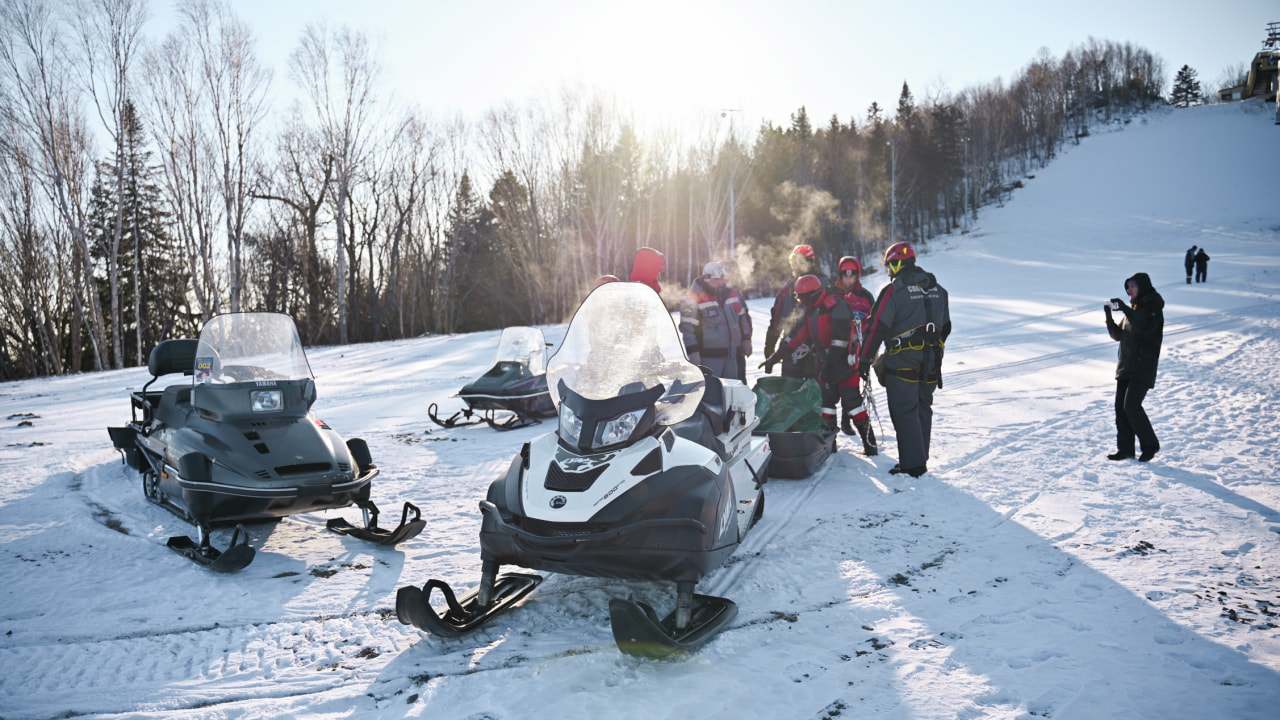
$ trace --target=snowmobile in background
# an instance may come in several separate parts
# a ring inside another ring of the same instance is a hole
[[[520,326],[503,329],[492,368],[456,393],[467,406],[442,421],[438,416],[435,402],[428,407],[428,416],[438,425],[449,428],[485,423],[498,430],[508,430],[525,427],[557,414],[551,401],[545,371],[547,342],[538,328]],[[497,412],[512,413],[498,420]]]
[[[477,628],[526,597],[543,579],[534,573],[498,574],[502,564],[589,577],[675,582],[675,609],[663,619],[646,603],[616,598],[609,602],[613,633],[621,651],[650,658],[693,649],[723,629],[736,615],[736,605],[728,599],[694,593],[697,582],[727,560],[762,515],[770,452],[767,438],[753,436],[755,396],[743,383],[707,375],[688,361],[671,315],[654,292],[643,284],[618,282],[596,287],[576,312],[558,352],[551,358],[547,375],[559,419],[558,429],[523,445],[504,476],[493,482],[480,506],[482,571],[478,588],[460,601],[448,584],[432,578],[424,586],[399,588],[396,605],[398,620],[439,636],[455,637]],[[444,604],[439,612],[430,602],[437,589]]]
[[[378,509],[370,499],[371,481],[379,472],[363,439],[343,440],[328,424],[309,413],[317,391],[292,318],[276,313],[235,313],[214,317],[204,327],[199,338],[161,341],[149,355],[148,369],[152,377],[140,391],[131,393],[132,419],[125,427],[108,427],[111,439],[130,467],[141,472],[143,496],[197,526],[197,541],[185,536],[169,538],[168,547],[215,572],[233,572],[250,564],[255,553],[241,524],[236,526],[229,548],[220,551],[212,546],[209,533],[212,527],[356,505],[363,510],[365,526],[356,527],[340,517],[328,521],[330,530],[382,544],[395,544],[417,535],[425,525],[417,508],[406,501],[399,526],[391,532],[378,527]],[[192,381],[149,390],[160,377],[179,373],[192,376]]]

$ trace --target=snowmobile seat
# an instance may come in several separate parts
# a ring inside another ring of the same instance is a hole
[[[676,435],[713,450],[723,458],[727,459],[725,447],[719,437],[727,431],[725,412],[725,400],[723,387],[719,378],[704,371],[705,388],[703,397],[696,412],[689,418],[671,427]]]
[[[193,339],[175,339],[163,341],[156,345],[149,356],[148,369],[154,378],[169,374],[180,372],[185,375],[192,375],[199,341]]]

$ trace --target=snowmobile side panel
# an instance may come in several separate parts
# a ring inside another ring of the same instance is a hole
[[[492,600],[487,607],[478,607],[479,590],[474,591],[459,601],[448,584],[432,578],[421,588],[410,586],[402,587],[397,591],[396,606],[397,618],[403,624],[412,625],[426,632],[442,637],[458,637],[474,630],[512,607],[533,591],[542,580],[541,576],[535,574],[509,573],[497,579],[493,589]],[[447,608],[442,616],[430,604],[431,596],[436,589],[441,592]]]
[[[737,615],[737,605],[726,598],[693,594],[692,620],[683,631],[676,627],[676,610],[660,621],[651,606],[642,602],[614,598],[610,600],[610,616],[613,635],[620,650],[629,655],[647,658],[658,658],[691,653],[725,628]]]

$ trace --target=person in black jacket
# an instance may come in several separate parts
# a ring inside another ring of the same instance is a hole
[[[1135,457],[1135,436],[1140,443],[1141,455],[1137,458],[1143,462],[1150,461],[1161,447],[1142,404],[1148,391],[1154,387],[1163,333],[1163,316],[1164,300],[1155,289],[1147,273],[1137,273],[1124,282],[1130,301],[1128,305],[1116,297],[1105,307],[1107,329],[1111,338],[1119,342],[1115,404],[1117,435],[1117,451],[1107,456],[1109,460],[1123,460]],[[1125,315],[1117,325],[1113,318],[1113,308]]]
[[[885,346],[883,375],[877,374],[885,387],[891,420],[897,436],[899,463],[890,470],[891,475],[903,473],[916,477],[926,473],[931,441],[933,395],[936,389],[942,387],[941,366],[945,344],[951,330],[948,293],[937,281],[935,276],[916,265],[916,253],[909,243],[899,242],[885,250],[884,263],[892,281],[881,290],[864,329],[865,341],[859,355],[859,371],[865,381],[873,357],[881,345]]]
[[[1197,283],[1207,282],[1207,264],[1210,259],[1209,255],[1205,252],[1203,248],[1200,248],[1194,257],[1195,267],[1195,279]]]
[[[1194,269],[1197,246],[1194,245],[1185,253],[1184,264],[1186,275],[1186,284],[1191,284],[1192,282],[1193,269]]]

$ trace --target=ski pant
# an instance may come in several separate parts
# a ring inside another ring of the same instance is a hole
[[[932,420],[932,404],[936,383],[910,381],[888,373],[884,378],[888,408],[897,439],[900,468],[911,469],[926,466],[929,455]]]
[[[1186,272],[1186,284],[1192,284],[1193,265],[1188,264],[1185,268]]]
[[[1195,274],[1195,282],[1199,283],[1207,281],[1207,268],[1201,267],[1197,267]]]
[[[1150,388],[1126,378],[1118,380],[1115,399],[1115,412],[1117,432],[1117,451],[1127,454],[1135,454],[1135,436],[1140,443],[1142,450],[1153,452],[1159,447],[1158,440],[1142,404]]]

